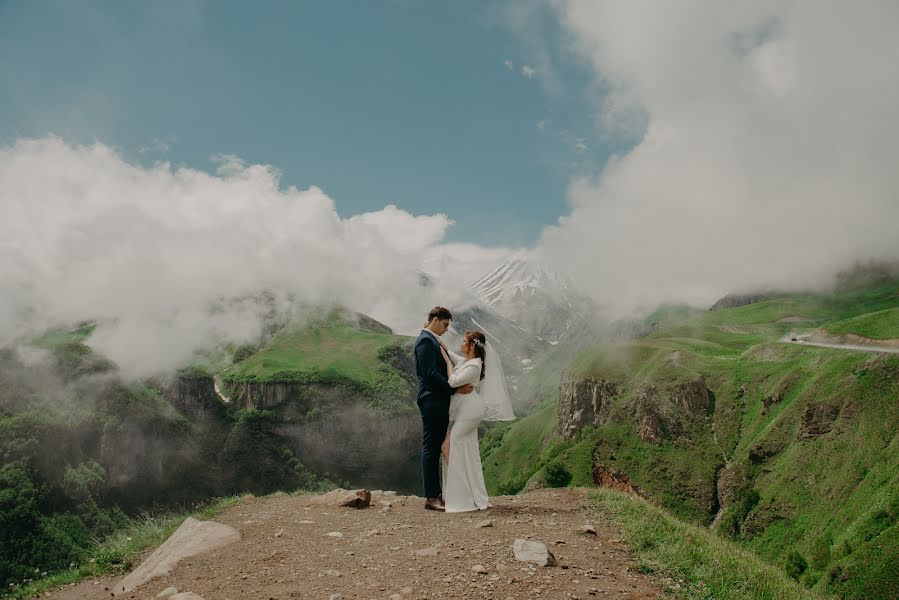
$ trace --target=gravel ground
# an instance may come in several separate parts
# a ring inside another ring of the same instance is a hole
[[[491,499],[494,508],[474,513],[443,514],[424,510],[422,498],[374,494],[371,507],[362,510],[314,506],[308,496],[278,496],[248,499],[218,515],[216,521],[235,527],[242,535],[240,542],[183,560],[169,575],[153,579],[137,589],[115,597],[150,599],[171,586],[210,600],[314,598],[319,599],[379,598],[383,600],[461,598],[612,598],[649,599],[663,596],[654,580],[634,570],[628,549],[616,531],[598,517],[581,490],[556,489]],[[82,582],[51,593],[49,597],[66,600],[111,598],[120,576]],[[517,561],[511,547],[517,537],[545,543],[559,564],[546,567]],[[587,524],[594,526],[596,535],[578,531]]]

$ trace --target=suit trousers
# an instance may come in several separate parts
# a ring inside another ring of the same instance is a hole
[[[421,464],[423,487],[423,495],[426,499],[441,496],[440,458],[440,448],[446,436],[449,422],[449,398],[443,398],[432,394],[418,400],[418,405],[422,419],[422,441]]]

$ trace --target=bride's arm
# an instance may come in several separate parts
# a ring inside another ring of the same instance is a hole
[[[461,355],[457,354],[450,350],[442,338],[438,338],[438,342],[449,357],[454,365],[458,365],[468,359]]]
[[[453,387],[460,387],[464,385],[474,385],[478,383],[481,371],[480,362],[476,360],[467,362],[453,372],[448,373],[448,380]]]

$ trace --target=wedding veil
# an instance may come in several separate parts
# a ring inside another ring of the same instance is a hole
[[[499,356],[488,341],[485,350],[485,377],[478,387],[481,396],[485,403],[485,413],[482,421],[513,421],[515,417],[506,385],[503,368]]]

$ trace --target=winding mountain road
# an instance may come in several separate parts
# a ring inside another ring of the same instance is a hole
[[[805,341],[812,334],[804,334],[797,337],[796,341],[793,341],[789,335],[778,340],[782,343],[807,346],[812,346],[853,351],[899,354],[899,348],[892,348],[883,346],[865,345],[839,344]]]

